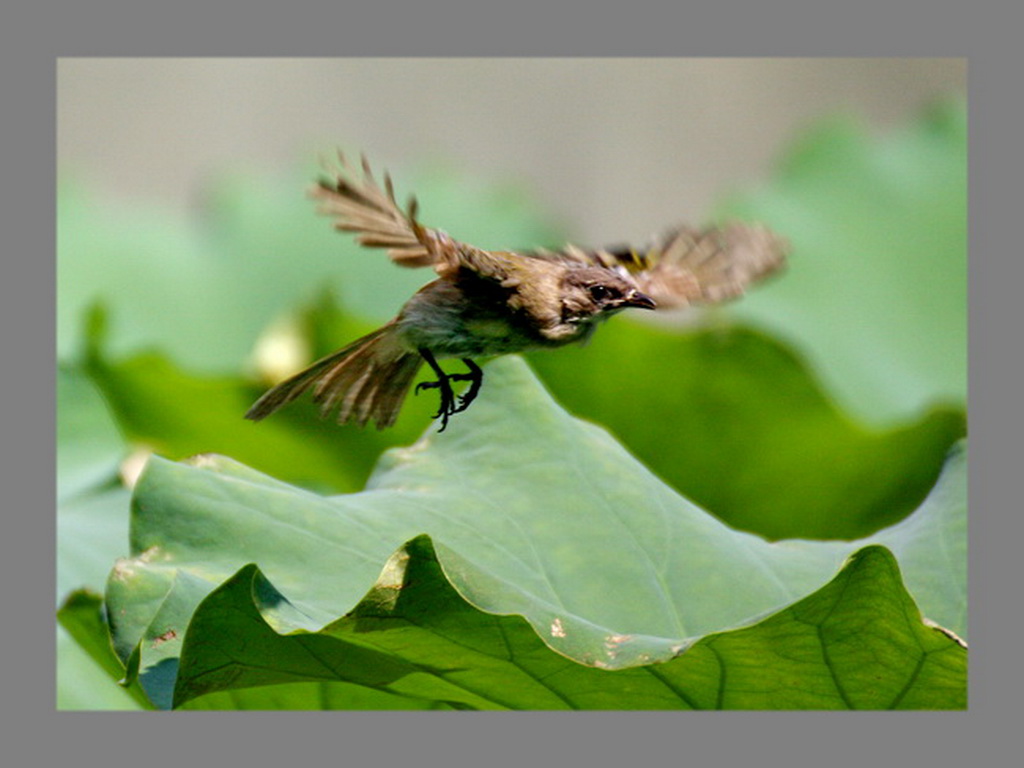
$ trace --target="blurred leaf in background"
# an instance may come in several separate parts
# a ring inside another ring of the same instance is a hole
[[[766,221],[789,238],[794,250],[788,274],[768,291],[753,293],[737,307],[737,317],[754,320],[800,349],[840,405],[871,425],[892,424],[938,404],[965,407],[967,378],[967,115],[962,101],[936,103],[922,118],[884,136],[874,136],[852,120],[837,119],[821,123],[795,142],[768,184],[756,190],[737,192],[722,214]]]

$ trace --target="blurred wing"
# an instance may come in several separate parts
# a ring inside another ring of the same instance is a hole
[[[423,226],[416,218],[418,207],[415,197],[411,197],[405,212],[397,204],[391,179],[386,172],[383,177],[383,189],[376,181],[365,156],[362,157],[361,173],[357,172],[340,151],[333,179],[323,179],[310,192],[310,196],[320,201],[319,212],[334,218],[334,225],[337,230],[356,233],[356,241],[363,246],[385,248],[389,256],[396,264],[406,267],[433,266],[443,277],[465,267],[486,277],[502,280],[506,275],[506,258],[455,240],[442,231]]]
[[[632,276],[640,291],[653,298],[660,308],[684,307],[693,304],[717,303],[738,297],[743,294],[747,286],[778,270],[784,265],[788,246],[785,241],[762,225],[732,224],[721,228],[714,227],[701,230],[685,227],[675,229],[642,250],[623,247],[589,250],[570,245],[559,251],[539,251],[529,254],[533,257],[600,265],[624,270]]]
[[[740,297],[749,285],[781,269],[785,263],[788,244],[766,227],[759,225],[732,224],[724,227],[699,230],[680,228],[672,232],[640,257],[643,264],[636,276],[639,287],[663,307],[682,306],[697,303],[716,303]]]

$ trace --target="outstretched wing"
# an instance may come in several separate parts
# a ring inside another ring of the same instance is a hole
[[[502,280],[507,276],[507,255],[494,254],[456,240],[442,231],[423,226],[417,219],[418,206],[415,197],[411,197],[404,211],[396,201],[392,181],[387,172],[383,176],[383,188],[376,182],[365,155],[361,159],[361,173],[354,168],[339,150],[338,163],[331,179],[322,179],[310,192],[310,196],[320,201],[319,212],[334,218],[335,229],[356,233],[356,241],[363,246],[385,248],[390,258],[397,264],[404,267],[433,266],[443,277],[465,267],[485,277]]]
[[[401,266],[418,267],[435,264],[440,257],[437,233],[421,225],[416,219],[417,207],[415,198],[410,198],[407,211],[403,211],[396,202],[392,182],[388,174],[384,174],[384,189],[380,187],[373,175],[366,157],[362,157],[362,173],[357,172],[343,154],[338,151],[338,166],[332,169],[332,178],[323,178],[310,191],[310,196],[320,201],[319,212],[334,218],[334,227],[339,230],[356,233],[356,241],[365,246],[386,248],[390,258]]]
[[[541,258],[563,260],[623,269],[631,275],[640,291],[654,299],[660,309],[721,302],[741,296],[747,286],[784,267],[788,244],[765,226],[734,223],[723,227],[700,229],[685,227],[676,228],[642,249],[619,247],[591,250],[570,245],[559,251],[538,251],[529,255]]]

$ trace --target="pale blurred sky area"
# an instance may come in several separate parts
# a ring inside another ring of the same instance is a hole
[[[675,59],[671,58],[445,59],[205,59],[64,58],[58,62],[58,170],[107,193],[187,208],[206,179],[224,172],[290,170],[340,146],[364,150],[377,166],[394,172],[441,160],[474,177],[516,181],[553,212],[582,243],[616,242],[645,236],[670,222],[702,219],[730,189],[763,182],[788,144],[820,119],[843,114],[855,117],[877,132],[907,120],[936,98],[966,95],[966,59]]]

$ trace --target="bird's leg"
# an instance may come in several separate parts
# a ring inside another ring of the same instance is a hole
[[[469,367],[469,372],[464,374],[447,374],[440,368],[431,352],[425,348],[418,351],[437,376],[437,381],[420,382],[416,386],[414,393],[418,394],[420,390],[435,388],[439,389],[440,404],[438,412],[432,417],[442,419],[442,425],[439,432],[443,432],[451,415],[465,410],[477,395],[482,383],[482,370],[472,361],[468,359],[461,360]],[[470,386],[466,392],[458,398],[457,403],[451,386],[451,381],[470,381]]]
[[[443,432],[447,425],[449,416],[455,412],[455,399],[450,383],[450,377],[440,368],[431,352],[422,347],[419,352],[437,376],[437,381],[421,382],[416,385],[414,393],[418,394],[420,390],[434,388],[439,390],[440,402],[439,411],[431,418],[443,420],[439,432]]]
[[[458,405],[452,410],[452,414],[466,410],[476,397],[482,385],[483,374],[481,369],[472,360],[462,357],[462,361],[470,371],[465,374],[457,374],[448,376],[450,379],[460,381],[471,381],[470,385],[466,392],[460,395]]]

